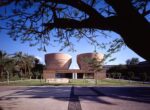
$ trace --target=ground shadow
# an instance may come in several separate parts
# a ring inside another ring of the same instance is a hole
[[[50,98],[63,101],[69,101],[68,109],[71,110],[72,110],[72,106],[77,106],[81,109],[80,101],[85,100],[91,101],[94,102],[101,104],[113,105],[117,105],[115,103],[109,100],[105,100],[102,98],[100,97],[106,97],[118,99],[122,100],[139,102],[146,103],[150,104],[150,87],[69,87],[51,86],[41,86],[39,87],[32,87],[20,88],[17,90],[11,93],[0,97],[0,101],[12,100],[20,98],[26,98],[39,99]],[[2,109],[1,107],[0,110]]]
[[[81,97],[87,100],[95,101],[96,102],[106,104],[113,104],[113,103],[106,101],[103,100],[98,98],[99,95],[100,97],[100,94],[98,94],[92,91],[93,93],[92,94],[88,93],[85,92],[91,91],[89,88],[85,87],[58,87],[60,86],[54,87],[50,87],[46,86],[48,87],[29,87],[25,89],[18,89],[17,91],[4,96],[0,97],[0,100],[11,100],[21,98],[35,98],[33,99],[38,98],[36,99],[41,98],[41,99],[44,98],[51,98],[59,100],[68,101],[69,99],[73,99]],[[82,94],[78,93],[80,94],[77,94],[75,93],[75,89],[76,90],[80,91],[80,89]],[[84,92],[83,94],[82,92],[83,90]],[[88,90],[85,90],[86,89]],[[83,95],[84,94],[86,95]]]
[[[4,110],[3,109],[0,105],[0,110]]]
[[[150,87],[94,87],[91,89],[94,89],[99,94],[103,93],[108,97],[119,99],[124,100],[133,101],[146,103],[150,103]]]

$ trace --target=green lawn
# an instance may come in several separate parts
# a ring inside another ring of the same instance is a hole
[[[10,81],[8,85],[8,83],[9,82],[4,81],[6,82],[0,82],[0,86],[7,86],[5,85],[16,86],[39,86],[44,84],[45,82],[44,81],[36,80],[17,80],[15,81]]]
[[[0,86],[41,86],[48,85],[46,86],[50,85],[57,86],[61,85],[62,86],[69,85],[84,86],[150,86],[150,82],[149,84],[145,84],[142,82],[131,81],[125,80],[111,79],[99,80],[97,81],[97,85],[95,85],[95,80],[91,79],[70,79],[69,83],[65,84],[55,83],[47,83],[43,80],[39,80],[33,79],[31,80],[24,80],[10,81],[9,84],[6,82],[0,82]]]
[[[97,81],[97,85],[95,86],[150,86],[150,82],[149,84],[144,84],[143,82],[133,81],[124,80],[112,79],[105,79],[103,80],[99,80]],[[90,79],[92,80],[87,79],[89,80],[85,79],[87,80],[80,80],[82,79],[75,80],[71,79],[70,82],[70,84],[77,85],[90,85],[88,86],[92,85],[90,86],[95,85],[95,80]]]

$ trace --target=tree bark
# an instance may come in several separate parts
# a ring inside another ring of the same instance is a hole
[[[126,45],[136,53],[147,60],[150,61],[150,54],[149,49],[150,51],[149,46],[150,42],[148,37],[150,36],[150,31],[147,30],[150,29],[150,28],[147,27],[149,26],[143,26],[139,24],[137,25],[129,25],[127,29],[126,27],[126,31],[122,29],[119,33],[120,33],[121,36],[124,40]]]
[[[131,2],[131,0],[104,0],[113,7],[117,14],[117,20],[115,28],[116,26],[117,28],[115,30],[117,33],[121,35],[121,36],[124,40],[127,46],[139,55],[149,61],[150,61],[150,54],[149,50],[150,50],[148,45],[150,44],[149,38],[148,38],[150,35],[150,25],[148,21],[140,14],[139,13],[133,6]]]

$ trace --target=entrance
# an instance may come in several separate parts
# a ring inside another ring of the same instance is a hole
[[[67,78],[71,79],[72,77],[72,73],[56,73],[55,76],[55,78]]]

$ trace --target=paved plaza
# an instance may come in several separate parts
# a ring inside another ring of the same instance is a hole
[[[0,110],[149,110],[150,108],[150,87],[72,87],[70,86],[66,87],[54,86],[24,87],[7,87],[1,86],[0,89]]]

